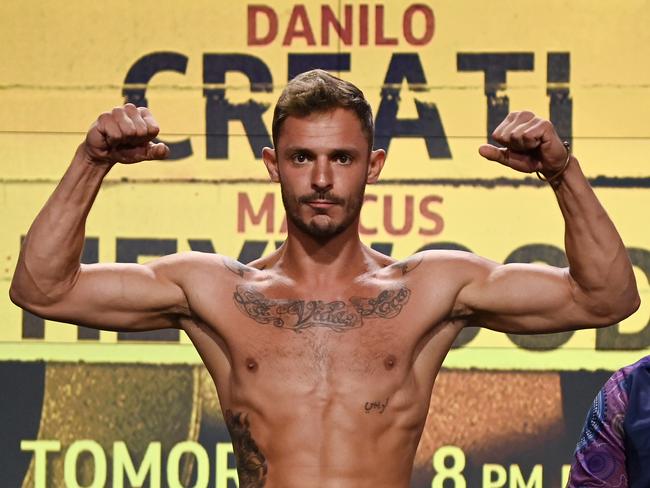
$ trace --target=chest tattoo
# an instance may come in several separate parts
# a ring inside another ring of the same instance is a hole
[[[363,318],[375,318],[390,319],[398,316],[409,299],[411,292],[407,287],[382,290],[375,298],[351,297],[347,302],[342,300],[327,302],[320,300],[270,299],[250,286],[237,286],[233,296],[236,305],[241,312],[261,324],[292,330],[298,333],[305,329],[315,327],[322,327],[329,328],[337,332],[342,332],[363,326]]]

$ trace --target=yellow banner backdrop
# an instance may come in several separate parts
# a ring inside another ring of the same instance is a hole
[[[415,462],[411,487],[441,487],[452,480],[456,486],[566,486],[569,459],[588,405],[610,372],[647,354],[650,344],[649,306],[650,234],[643,220],[650,203],[650,175],[646,168],[650,145],[650,11],[647,0],[596,2],[589,0],[506,1],[341,1],[267,2],[142,0],[101,2],[30,0],[0,3],[0,222],[0,378],[2,431],[0,468],[4,486],[42,487],[85,486],[238,486],[231,445],[212,382],[187,338],[178,332],[127,337],[44,321],[10,304],[8,290],[23,235],[58,181],[90,124],[100,113],[127,101],[149,106],[162,127],[160,138],[173,148],[170,161],[113,168],[89,217],[83,262],[142,262],[163,254],[192,249],[226,254],[246,262],[271,252],[285,236],[279,187],[269,184],[259,157],[262,146],[269,145],[273,104],[289,78],[306,69],[320,66],[361,86],[375,112],[377,146],[388,149],[389,158],[380,183],[368,188],[362,216],[362,240],[376,249],[400,259],[422,249],[449,248],[470,250],[499,262],[518,261],[563,265],[563,223],[551,190],[538,181],[481,160],[476,151],[509,110],[528,109],[552,120],[573,149],[628,245],[644,303],[636,314],[614,328],[541,336],[512,336],[474,328],[463,331],[439,375]]]
[[[13,307],[6,296],[22,235],[59,178],[90,123],[102,112],[127,100],[150,106],[162,128],[160,138],[173,146],[171,161],[115,168],[109,176],[89,220],[86,261],[145,260],[157,255],[190,249],[219,252],[248,261],[272,251],[283,238],[283,213],[277,187],[268,184],[258,151],[269,142],[272,105],[289,77],[311,67],[324,67],[361,86],[376,112],[377,143],[390,151],[382,183],[368,189],[362,233],[366,243],[399,259],[424,248],[451,247],[470,250],[498,261],[538,261],[562,265],[562,222],[550,191],[532,180],[481,160],[476,150],[507,110],[530,109],[553,120],[574,149],[630,248],[644,302],[639,312],[616,328],[533,338],[512,337],[487,331],[467,331],[447,358],[446,366],[518,369],[612,369],[639,358],[650,345],[647,309],[650,236],[640,217],[650,198],[646,158],[649,153],[650,73],[643,60],[650,58],[647,2],[636,0],[617,5],[551,0],[541,10],[536,2],[481,2],[267,2],[111,2],[110,6],[73,2],[6,2],[2,6],[0,97],[0,156],[4,231],[0,239],[3,259],[0,306],[0,358],[7,360],[131,361],[197,363],[199,359],[184,336],[164,341],[120,341],[113,332],[96,334],[42,321]]]

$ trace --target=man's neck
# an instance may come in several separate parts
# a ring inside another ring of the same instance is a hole
[[[347,282],[364,273],[374,266],[370,254],[359,238],[358,225],[353,224],[339,234],[326,238],[315,237],[299,230],[288,221],[288,237],[280,251],[280,256],[277,263],[283,270],[286,275],[302,285],[313,286],[327,285],[328,289],[335,283]]]

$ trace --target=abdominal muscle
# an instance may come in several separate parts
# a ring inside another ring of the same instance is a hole
[[[227,288],[213,300],[221,305],[213,315],[213,307],[198,307],[197,314],[204,319],[204,324],[184,327],[214,379],[237,459],[240,488],[270,487],[408,488],[415,452],[426,419],[434,378],[458,330],[434,325],[438,316],[442,319],[446,309],[445,305],[432,306],[426,294],[412,294],[403,282],[383,282],[374,286],[348,290],[339,297],[296,297],[296,292],[254,287]],[[315,303],[323,310],[344,309],[364,316],[350,327],[317,322],[296,326]]]
[[[239,392],[229,406],[224,405],[224,417],[230,431],[237,459],[241,488],[258,487],[333,487],[342,488],[383,487],[408,487],[414,455],[428,409],[428,396],[420,398],[413,378],[407,378],[398,386],[394,378],[389,377],[383,380],[380,375],[364,378],[351,378],[349,374],[331,385],[318,382],[297,382],[295,377],[286,382],[258,377],[249,385],[234,385],[230,391]]]

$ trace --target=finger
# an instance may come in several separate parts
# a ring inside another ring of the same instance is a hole
[[[132,104],[127,104],[123,107],[126,114],[130,119],[134,126],[135,130],[135,136],[137,139],[144,140],[148,137],[148,132],[147,127],[145,122],[141,116],[140,112],[136,106]]]
[[[544,120],[537,118],[533,118],[527,122],[519,125],[512,131],[508,145],[512,149],[526,151],[534,149],[540,146],[542,142],[544,134],[543,124]]]
[[[136,131],[135,126],[133,122],[127,114],[125,108],[121,107],[117,107],[112,110],[111,114],[114,121],[118,126],[120,130],[122,135],[121,139],[119,143],[122,144],[128,143],[132,143],[132,139],[135,137]]]
[[[562,142],[553,125],[550,121],[546,120],[541,120],[538,128],[540,135],[541,145],[549,148],[552,146],[559,146]]]
[[[499,148],[495,146],[487,144],[479,146],[479,154],[483,157],[489,160],[503,164],[507,164],[508,159],[507,148]]]
[[[492,134],[492,138],[497,142],[501,143],[501,139],[507,132],[507,128],[512,125],[518,113],[514,112],[510,112],[505,118],[497,127]]]
[[[119,144],[120,144],[123,139],[123,134],[119,126],[112,115],[107,113],[105,117],[100,117],[100,121],[99,126],[100,130],[105,136],[106,142],[110,147],[114,147]]]
[[[166,144],[162,143],[155,143],[149,142],[149,144],[146,155],[147,159],[152,160],[160,160],[165,159],[168,157],[170,150]]]
[[[153,138],[157,136],[159,132],[159,126],[157,122],[149,110],[145,107],[138,107],[139,113],[146,125],[149,136]]]
[[[86,142],[92,146],[96,148],[106,146],[106,130],[104,126],[104,122],[103,118],[110,115],[103,113],[98,116],[97,120],[91,125],[87,133],[86,138]]]
[[[529,173],[535,171],[540,167],[539,162],[528,154],[517,152],[507,148],[500,148],[486,144],[479,147],[479,154],[489,160],[494,161],[521,172]]]
[[[511,112],[506,118],[495,130],[492,135],[493,139],[500,144],[509,147],[515,145],[517,149],[524,149],[519,145],[519,141],[513,142],[513,134],[516,136],[520,135],[518,132],[519,128],[527,124],[535,117],[533,113],[528,111],[522,111],[520,112]]]

